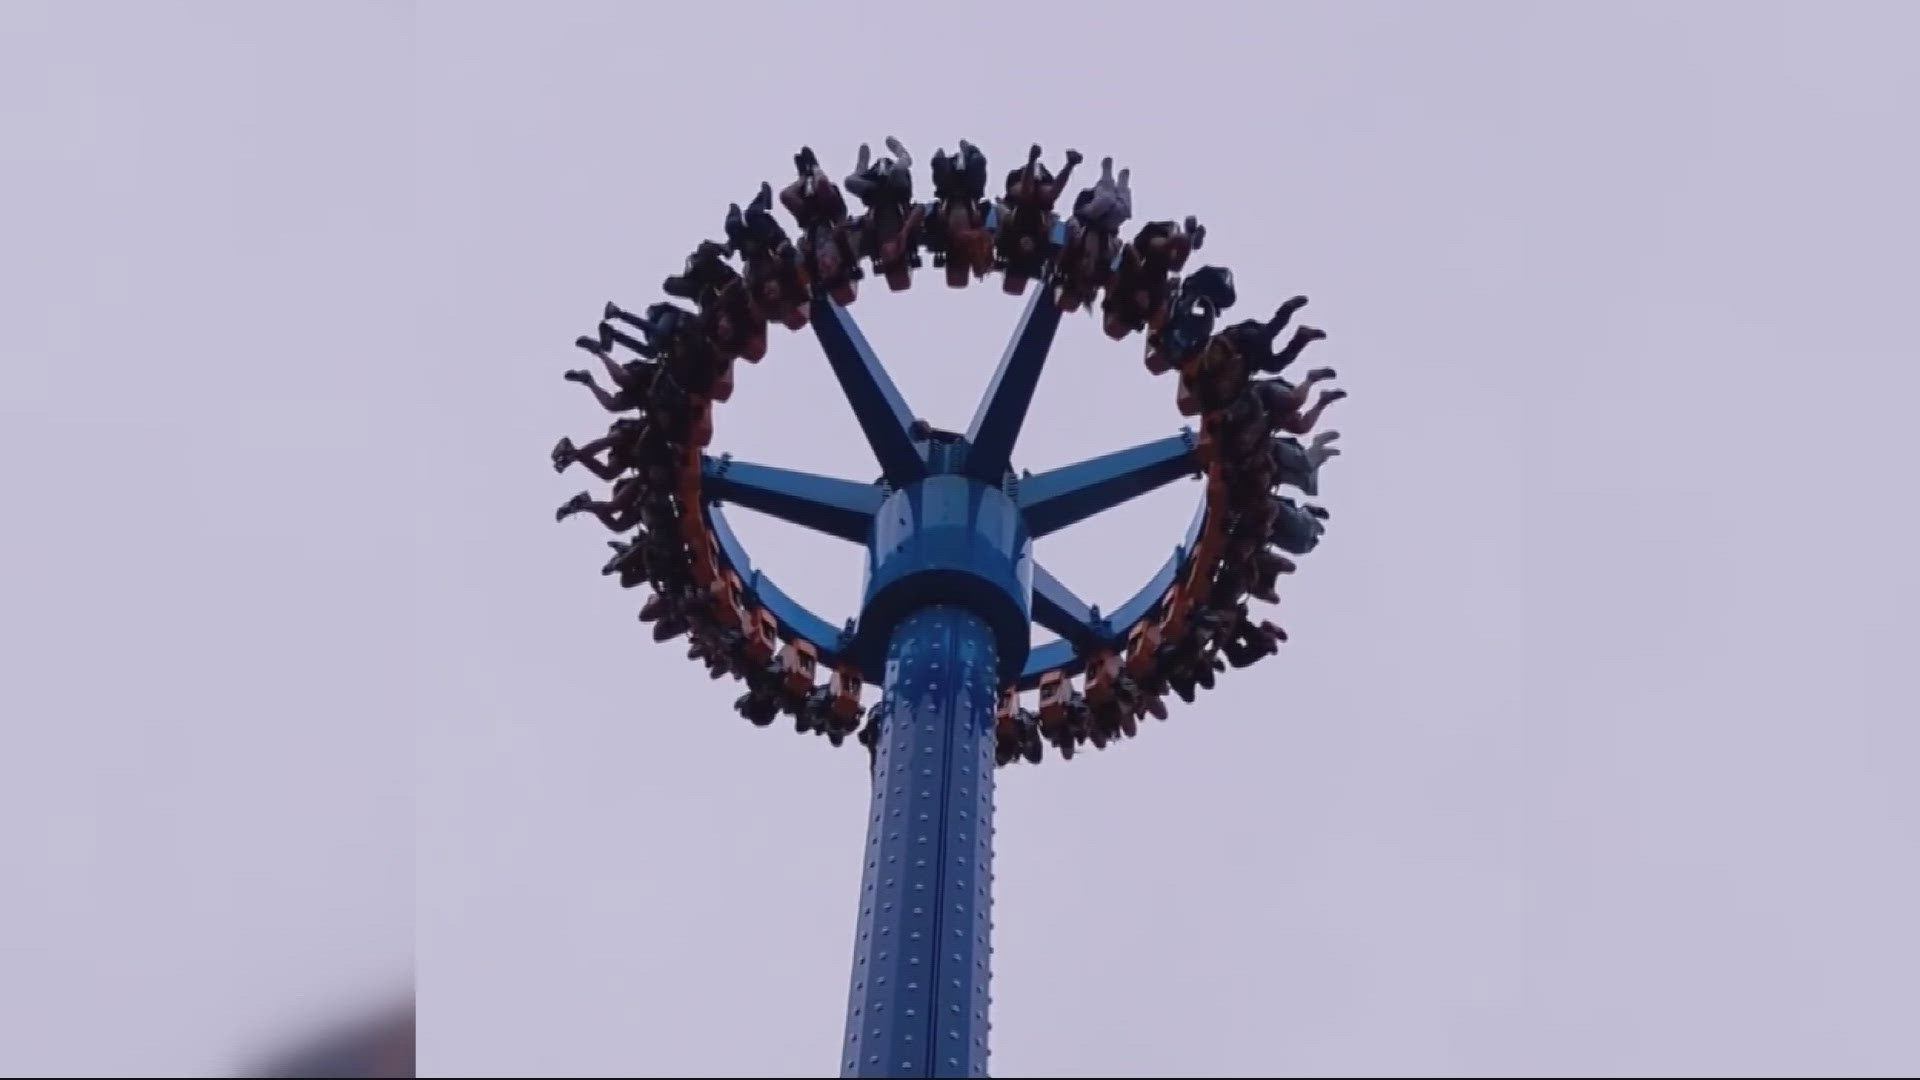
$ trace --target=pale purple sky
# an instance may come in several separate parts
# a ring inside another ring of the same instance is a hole
[[[552,439],[601,427],[605,415],[559,376],[606,298],[635,305],[804,141],[840,174],[860,143],[897,133],[921,159],[965,136],[988,150],[996,175],[1032,141],[1133,167],[1140,219],[1200,215],[1251,316],[1300,291],[1352,398],[1328,414],[1348,451],[1325,472],[1331,532],[1283,592],[1290,647],[1113,751],[1001,774],[992,1069],[1001,1076],[1911,1074],[1920,1064],[1916,758],[1910,422],[1920,159],[1913,140],[1920,19],[1908,5],[13,4],[0,8],[0,434],[12,525],[1,635],[11,691],[0,771],[0,1070],[10,1075],[199,1075],[277,1033],[403,984],[417,960],[422,1076],[827,1075],[842,1031],[866,793],[865,755],[734,716],[732,695],[632,620],[639,598],[602,580],[599,528],[549,515],[581,482],[546,467]],[[964,425],[1019,309],[989,287],[951,293],[929,275],[904,297],[871,288],[853,310],[911,402],[936,425]],[[1176,430],[1171,384],[1077,318],[1066,323],[1016,464],[1037,469]],[[715,450],[860,478],[874,469],[809,337],[782,335],[722,414]],[[1041,558],[1090,599],[1111,605],[1165,557],[1196,496],[1186,484],[1041,543]],[[742,518],[761,565],[832,619],[852,613],[857,549]]]

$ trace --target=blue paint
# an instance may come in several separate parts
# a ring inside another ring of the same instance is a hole
[[[1073,643],[1090,649],[1099,647],[1106,638],[1104,620],[1096,619],[1092,608],[1068,587],[1042,566],[1036,566],[1033,579],[1033,621]]]
[[[914,416],[851,316],[842,307],[823,296],[813,300],[809,322],[887,479],[897,485],[924,477],[928,471],[922,447],[909,435]]]
[[[702,486],[705,496],[765,513],[785,521],[852,542],[866,543],[873,515],[886,496],[880,486],[722,457],[702,460]]]
[[[989,484],[1000,484],[1010,468],[1011,457],[1062,315],[1048,288],[1035,289],[992,381],[977,408],[966,437],[967,449],[965,474]]]
[[[1034,538],[1040,538],[1185,476],[1198,475],[1202,468],[1193,454],[1197,438],[1189,431],[1024,478],[1019,483],[1019,503]]]
[[[803,638],[816,646],[820,662],[829,667],[837,666],[842,659],[841,630],[791,598],[763,573],[753,568],[751,561],[719,505],[707,507],[708,521],[722,559],[740,577],[745,598],[753,605],[764,608],[773,614],[783,636]]]
[[[855,655],[864,671],[878,670],[895,626],[913,612],[936,603],[969,608],[993,629],[1002,677],[1011,682],[1025,663],[1030,643],[1033,563],[1023,517],[1011,498],[998,487],[950,474],[932,476],[892,494],[876,514],[868,559],[865,598],[854,643]]]
[[[1207,507],[1204,500],[1197,508],[1182,542],[1149,581],[1105,618],[1108,630],[1104,640],[1115,648],[1124,642],[1124,635],[1134,624],[1156,613],[1167,592],[1185,571],[1187,557],[1197,543],[1205,523]],[[1077,674],[1085,667],[1072,639],[1062,638],[1033,647],[1016,685],[1023,691],[1037,688],[1043,674],[1057,669],[1067,675]],[[1034,605],[1035,620],[1047,625],[1043,616],[1058,599],[1048,599],[1046,581],[1052,577],[1036,566]]]
[[[992,827],[996,688],[1000,663],[995,653],[995,633],[985,620],[962,607],[936,606],[915,611],[897,625],[886,648],[885,715],[877,746],[847,1023],[840,1064],[842,1077],[982,1077],[986,1075],[990,963]]]

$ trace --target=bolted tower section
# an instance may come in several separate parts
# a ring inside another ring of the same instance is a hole
[[[842,1070],[845,1077],[982,1077],[986,1075],[990,959],[992,830],[996,699],[999,686],[1017,676],[1028,655],[1032,580],[1031,544],[1019,508],[1000,488],[959,474],[967,446],[951,437],[929,446],[929,466],[939,471],[892,494],[876,513],[869,551],[866,602],[854,643],[866,671],[884,671],[884,717],[876,737],[873,782]]]

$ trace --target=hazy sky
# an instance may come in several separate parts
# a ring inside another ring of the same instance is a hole
[[[842,1031],[866,794],[865,755],[733,715],[733,695],[632,619],[640,598],[600,578],[601,530],[550,514],[582,481],[545,463],[557,435],[589,436],[606,417],[560,375],[607,298],[635,306],[804,142],[840,176],[860,143],[898,134],[921,160],[968,137],[1001,175],[1031,141],[1132,167],[1139,220],[1197,214],[1211,230],[1200,259],[1234,267],[1246,316],[1300,291],[1352,398],[1329,412],[1347,450],[1324,474],[1331,532],[1282,591],[1291,646],[1115,750],[1001,774],[992,1067],[998,1076],[1909,1074],[1920,1066],[1920,883],[1912,610],[1919,599],[1907,410],[1915,395],[1917,17],[1909,5],[7,4],[0,7],[0,458],[12,507],[2,634],[10,692],[0,773],[0,1068],[12,1075],[196,1075],[279,1031],[402,985],[417,957],[422,1076],[829,1075]],[[951,292],[930,274],[904,296],[871,288],[853,309],[911,403],[938,426],[964,425],[1020,308],[990,287]],[[1172,384],[1079,317],[1064,326],[1016,463],[1036,470],[1177,430]],[[863,479],[875,469],[809,335],[780,336],[722,413],[715,450]],[[1197,495],[1185,484],[1042,542],[1040,558],[1089,599],[1111,606],[1165,558]],[[737,515],[762,567],[833,620],[852,613],[858,549]]]

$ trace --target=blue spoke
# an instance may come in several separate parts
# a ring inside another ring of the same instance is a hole
[[[979,404],[968,431],[967,474],[983,482],[998,484],[1005,474],[1059,323],[1060,312],[1048,288],[1037,286],[991,383]]]
[[[873,518],[884,496],[879,486],[724,458],[703,460],[702,489],[706,496],[765,513],[785,521],[849,541],[867,543]]]
[[[1068,587],[1037,562],[1033,570],[1032,620],[1077,646],[1096,647],[1103,639],[1102,625],[1090,607]]]
[[[1205,522],[1206,504],[1204,499],[1197,508],[1185,537],[1155,575],[1140,589],[1105,618],[1102,639],[1117,648],[1123,645],[1133,626],[1155,612],[1186,566],[1187,559],[1198,541]],[[1022,689],[1034,689],[1042,673],[1057,668],[1073,675],[1081,670],[1083,662],[1074,641],[1063,638],[1034,647],[1017,684]],[[1034,610],[1037,622],[1041,608],[1040,567],[1036,566]]]
[[[909,433],[915,417],[847,310],[823,296],[813,300],[810,323],[887,479],[897,486],[925,477],[929,473],[923,451]]]
[[[1192,453],[1196,441],[1190,431],[1021,479],[1018,502],[1024,513],[1031,537],[1040,538],[1183,477],[1197,474],[1199,466]]]

